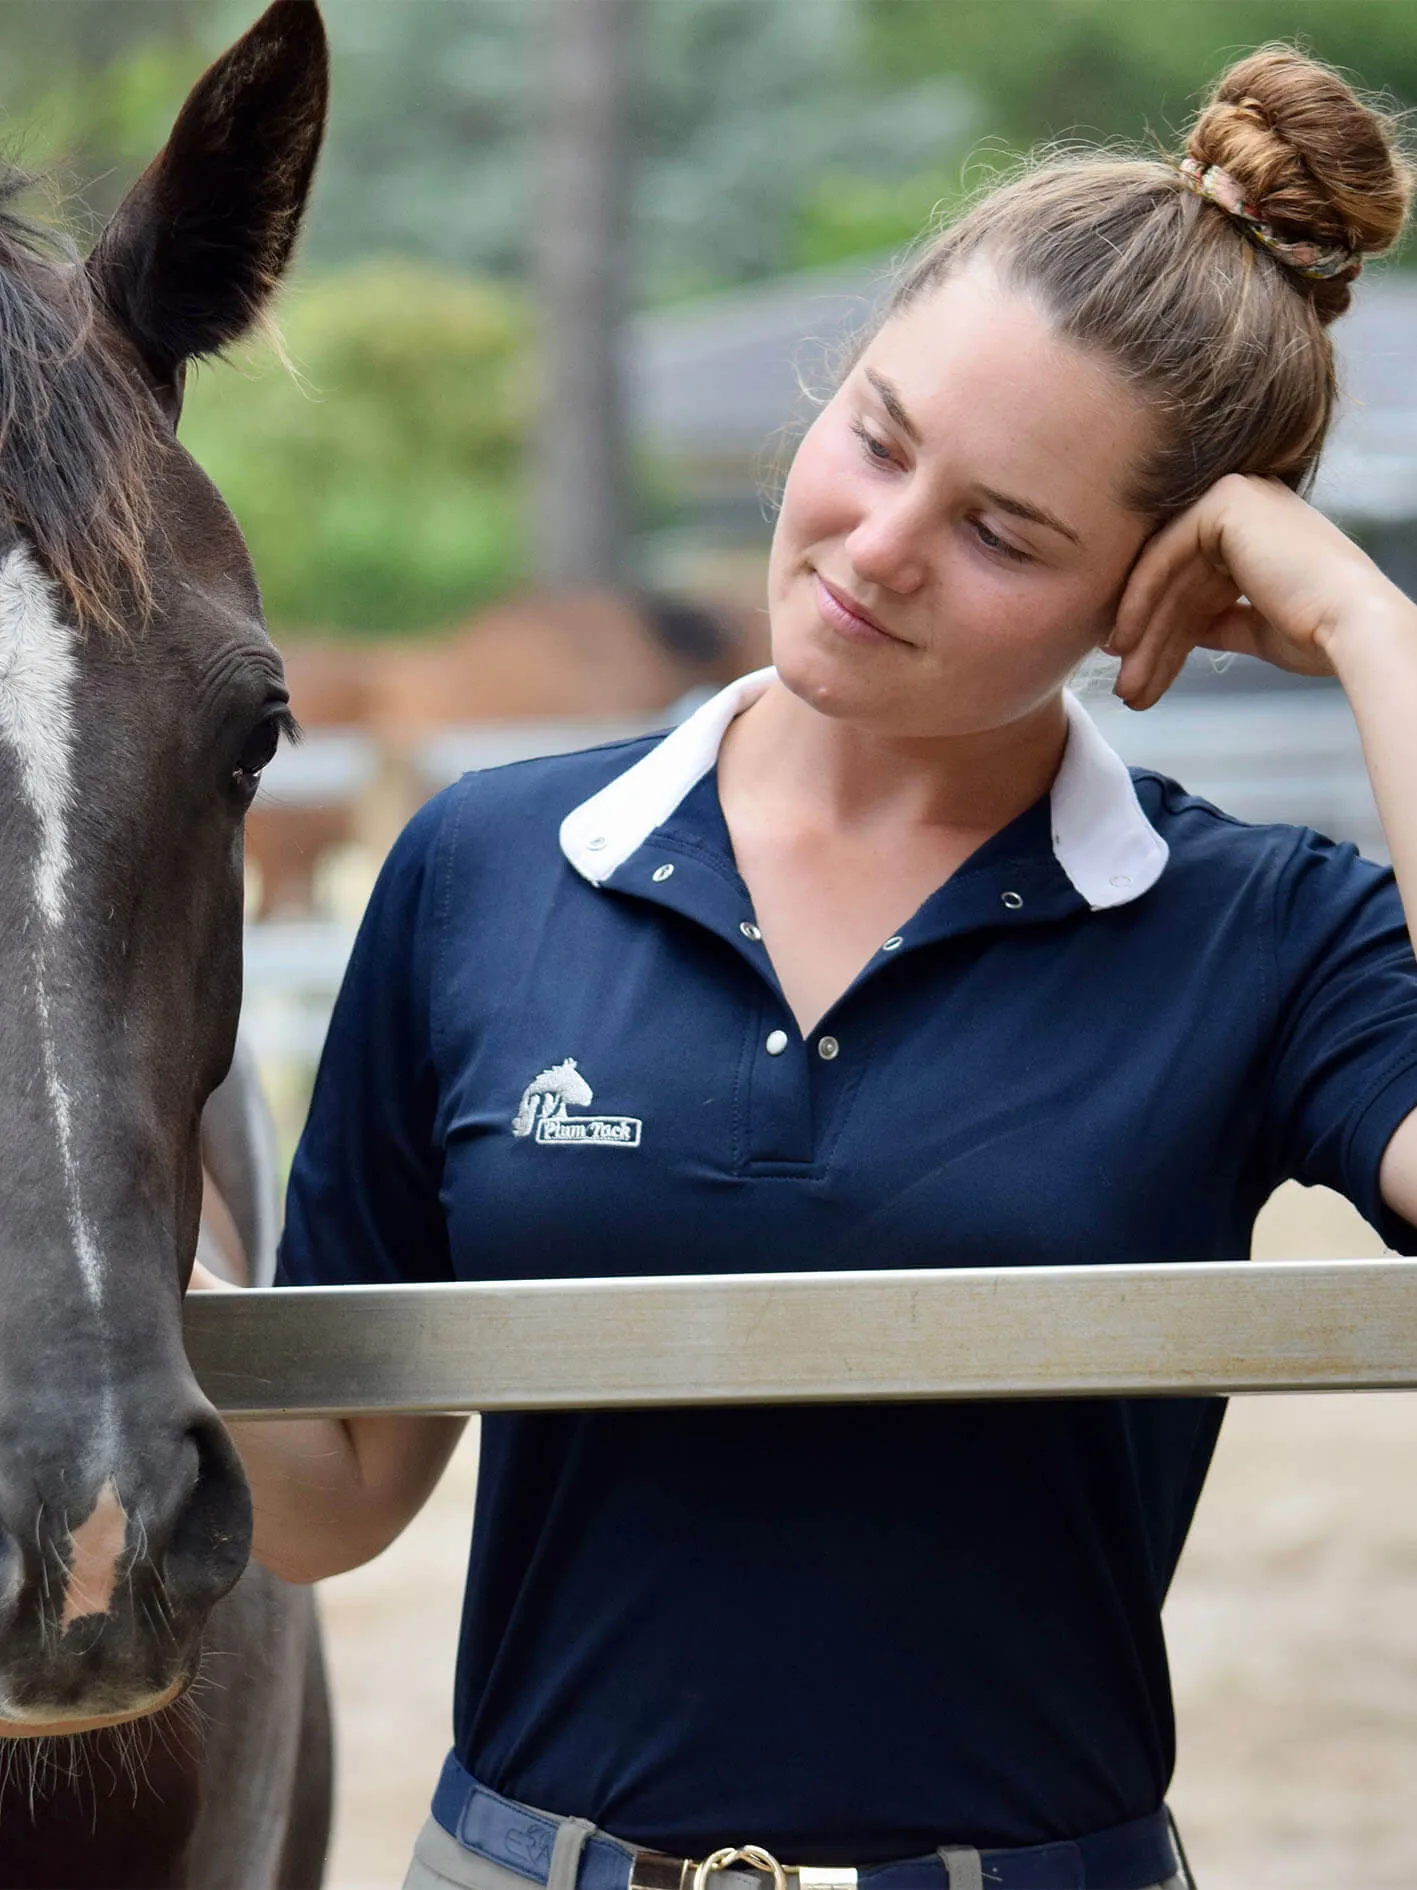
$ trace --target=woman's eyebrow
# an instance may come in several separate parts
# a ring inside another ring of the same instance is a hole
[[[922,444],[922,436],[906,411],[893,384],[872,368],[867,367],[863,370],[864,376],[877,394],[889,417],[916,446]]]
[[[1003,511],[1027,521],[1044,526],[1063,536],[1077,546],[1081,547],[1082,543],[1078,533],[1054,515],[1031,503],[1010,496],[988,487],[980,485],[974,488],[983,497]]]
[[[1079,547],[1082,542],[1077,532],[1060,519],[1037,505],[1002,493],[992,488],[981,485],[974,488],[987,500],[1009,514],[1052,530]],[[866,366],[862,373],[878,396],[888,416],[915,445],[922,445],[922,436],[905,409],[893,384],[874,369]]]

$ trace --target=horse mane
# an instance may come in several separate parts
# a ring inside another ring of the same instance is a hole
[[[160,441],[158,413],[136,374],[97,337],[101,303],[72,243],[19,214],[14,203],[34,183],[29,173],[0,164],[0,505],[31,542],[43,565],[68,596],[80,625],[120,633],[149,616],[152,599],[147,551],[154,522],[150,493]]]

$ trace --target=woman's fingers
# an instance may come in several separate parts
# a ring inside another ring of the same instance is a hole
[[[1154,618],[1161,601],[1176,576],[1196,555],[1194,531],[1188,522],[1189,514],[1183,514],[1151,539],[1144,548],[1132,570],[1117,607],[1114,625],[1107,647],[1121,656],[1137,646]]]
[[[1292,673],[1312,675],[1333,674],[1332,666],[1317,646],[1299,646],[1279,632],[1264,615],[1236,593],[1233,583],[1211,569],[1202,577],[1189,570],[1174,572],[1171,587],[1154,600],[1149,620],[1138,629],[1131,647],[1123,656],[1114,692],[1130,707],[1140,711],[1155,705],[1173,684],[1194,648],[1251,656]]]
[[[1186,557],[1170,566],[1164,586],[1149,583],[1144,594],[1147,615],[1132,614],[1125,635],[1111,639],[1108,646],[1122,654],[1122,664],[1115,687],[1118,695],[1133,708],[1151,707],[1174,681],[1192,648],[1206,641],[1213,626],[1236,602],[1237,592],[1232,580],[1213,566]]]
[[[1139,711],[1152,707],[1176,679],[1195,645],[1188,637],[1174,635],[1149,651],[1144,665],[1119,674],[1114,691],[1128,707]]]

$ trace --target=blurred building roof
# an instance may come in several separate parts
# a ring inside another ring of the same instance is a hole
[[[633,327],[629,355],[630,394],[638,433],[651,447],[694,464],[709,487],[751,489],[753,468],[771,457],[775,436],[812,408],[804,389],[827,383],[832,358],[886,292],[889,263],[882,262],[779,278],[751,289],[646,314]],[[1417,279],[1394,272],[1362,283],[1351,312],[1333,329],[1345,391],[1315,496],[1326,509],[1351,520],[1391,523],[1417,519]]]

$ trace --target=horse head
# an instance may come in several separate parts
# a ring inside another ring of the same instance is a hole
[[[293,251],[327,113],[327,52],[316,0],[279,0],[195,86],[164,149],[123,202],[85,263],[13,214],[17,180],[0,193],[0,982],[0,1109],[9,1177],[0,1210],[0,1730],[122,1719],[160,1707],[192,1678],[207,1613],[249,1558],[251,1503],[233,1448],[184,1359],[180,1305],[197,1238],[202,1186],[198,1134],[203,1105],[231,1061],[241,998],[242,819],[289,717],[281,664],[264,626],[256,581],[236,521],[176,437],[186,365],[236,339],[259,320]]]
[[[568,1059],[551,1072],[558,1080],[557,1085],[560,1103],[574,1107],[588,1107],[594,1100],[592,1088],[578,1070],[574,1059]]]

